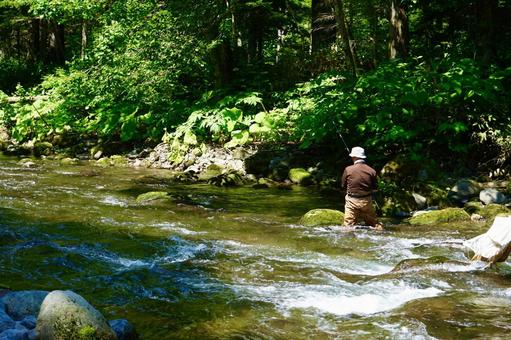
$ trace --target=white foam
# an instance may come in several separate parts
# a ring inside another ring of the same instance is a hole
[[[175,232],[184,235],[192,235],[205,234],[208,232],[197,232],[184,227],[187,225],[179,222],[165,222],[161,223],[157,223],[150,225],[164,230]]]
[[[384,282],[370,283],[365,285],[347,284],[334,286],[330,285],[308,285],[292,283],[283,283],[267,286],[239,286],[235,288],[242,294],[248,294],[250,298],[275,304],[282,312],[287,313],[296,308],[301,309],[315,309],[319,314],[328,313],[342,316],[354,314],[359,315],[368,315],[388,311],[396,308],[409,301],[441,295],[442,290],[434,287],[422,288],[400,282]]]

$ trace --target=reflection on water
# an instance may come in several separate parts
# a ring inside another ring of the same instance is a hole
[[[288,191],[235,188],[225,189],[202,185],[181,185],[168,182],[168,171],[141,169],[96,169],[86,164],[65,167],[49,161],[38,161],[35,168],[23,169],[15,159],[3,158],[0,167],[0,282],[16,289],[71,289],[83,295],[110,319],[126,318],[132,321],[145,339],[203,338],[208,339],[253,338],[296,339],[323,338],[361,338],[426,339],[431,338],[506,337],[511,323],[508,311],[511,304],[511,270],[506,262],[497,270],[484,271],[477,263],[468,263],[461,242],[483,231],[469,225],[426,228],[396,224],[383,233],[364,230],[353,231],[337,226],[311,228],[297,225],[300,215],[313,208],[342,208],[339,197],[322,195],[318,190],[301,188]],[[136,203],[136,196],[147,191],[169,191],[169,200],[141,204]]]

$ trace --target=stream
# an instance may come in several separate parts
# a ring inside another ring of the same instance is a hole
[[[481,263],[470,263],[461,242],[486,231],[487,227],[470,224],[425,227],[387,223],[388,229],[382,232],[366,230],[351,231],[340,226],[305,227],[298,224],[299,218],[311,208],[342,209],[340,193],[327,193],[314,188],[295,187],[291,190],[240,188],[222,188],[204,184],[180,184],[169,181],[169,170],[95,167],[86,161],[79,165],[62,166],[57,161],[33,160],[35,167],[25,167],[15,158],[1,157],[0,162],[0,283],[17,290],[72,290],[84,297],[109,319],[126,318],[133,324],[143,339],[372,339],[376,338],[411,339],[507,338],[511,330],[511,268],[509,260],[495,269],[483,270]],[[143,203],[136,203],[136,196],[147,191],[168,191],[170,199]]]

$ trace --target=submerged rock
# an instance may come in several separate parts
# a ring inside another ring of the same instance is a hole
[[[154,192],[149,192],[142,194],[141,194],[135,199],[139,203],[147,202],[160,199],[165,199],[169,198],[169,196],[167,192],[153,191]]]
[[[8,329],[11,329],[15,327],[15,322],[1,307],[0,310],[0,333]],[[2,339],[1,336],[0,339]]]
[[[3,340],[28,340],[35,339],[35,334],[32,334],[32,332],[26,329],[9,329],[0,333],[0,339]]]
[[[112,340],[116,339],[116,335],[110,327],[104,317],[81,296],[71,291],[54,291],[49,293],[43,302],[38,317],[36,330],[39,335],[38,338],[42,340],[65,339],[85,339]]]
[[[48,294],[48,291],[20,291],[16,292],[11,292],[5,295],[2,300],[5,305],[5,312],[15,320],[21,320],[25,318],[30,316],[37,315],[39,312],[41,304]]]
[[[308,212],[300,219],[299,223],[306,226],[332,225],[339,225],[343,224],[344,218],[344,213],[340,211],[331,209],[315,209]]]
[[[112,320],[108,322],[110,326],[115,333],[117,337],[118,340],[136,340],[139,338],[133,326],[130,322],[124,319],[118,319],[116,320]]]
[[[464,210],[460,208],[447,208],[442,210],[430,211],[414,216],[409,219],[409,223],[413,225],[445,223],[465,221],[470,221],[470,215]]]
[[[394,267],[391,272],[414,271],[422,270],[435,269],[439,266],[448,265],[467,265],[466,263],[458,261],[454,261],[443,256],[434,256],[429,258],[407,259],[403,260]]]

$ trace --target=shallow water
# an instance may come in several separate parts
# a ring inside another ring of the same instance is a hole
[[[497,270],[482,270],[480,265],[469,263],[460,242],[483,232],[485,228],[472,225],[414,227],[406,225],[392,225],[384,233],[365,230],[350,231],[338,226],[311,228],[296,224],[301,215],[313,208],[342,208],[338,196],[313,189],[295,188],[291,191],[243,188],[221,188],[205,185],[171,184],[166,170],[96,168],[86,163],[76,166],[63,166],[51,161],[35,161],[37,167],[25,168],[14,158],[1,158],[0,163],[0,282],[14,289],[71,289],[82,295],[110,319],[125,318],[133,323],[143,339],[298,339],[383,338],[396,339],[507,338],[511,328],[511,268],[508,263],[500,264]],[[135,201],[138,194],[154,190],[170,192],[169,200],[142,204]]]

